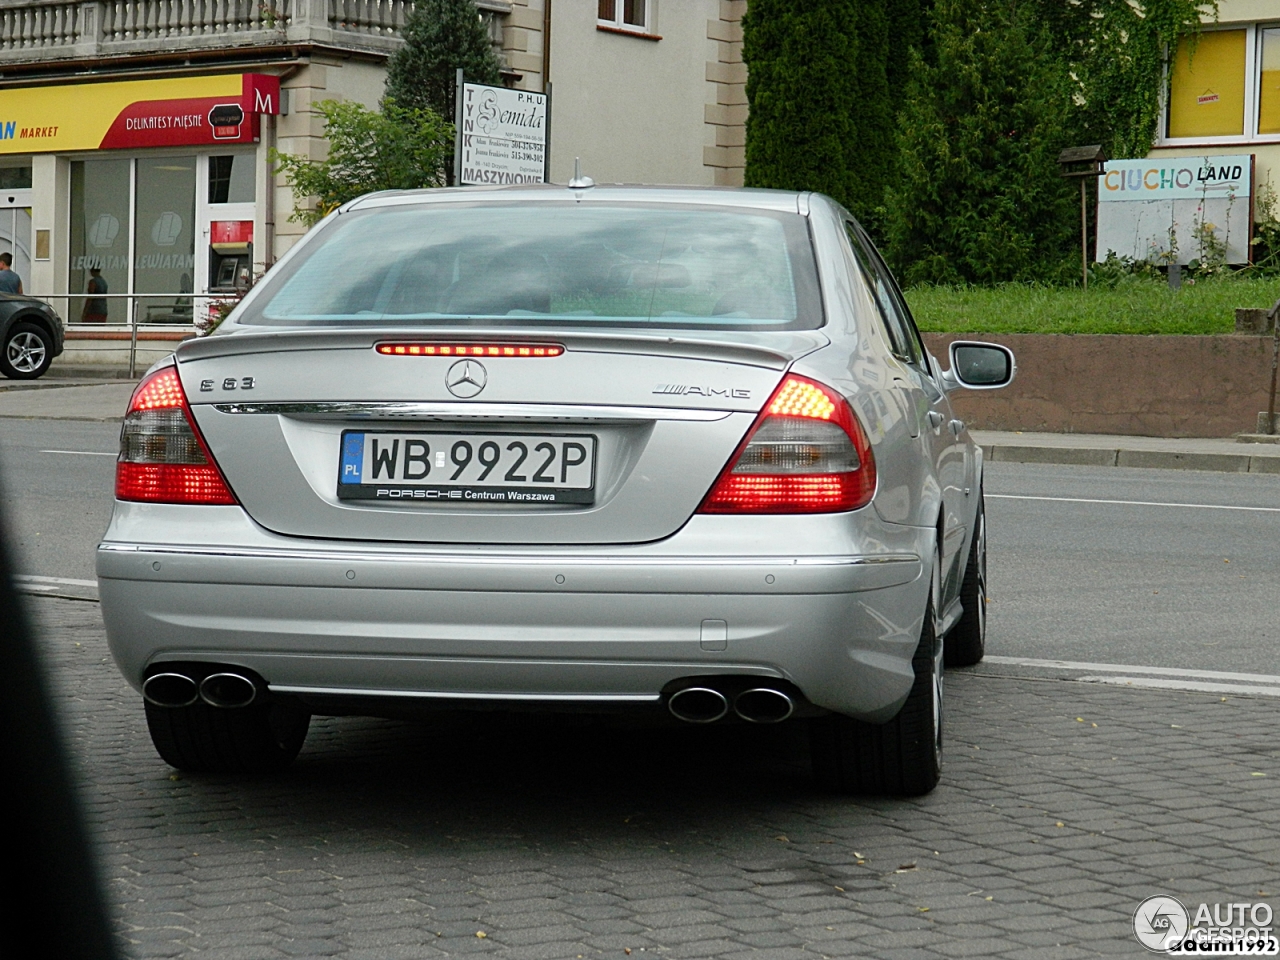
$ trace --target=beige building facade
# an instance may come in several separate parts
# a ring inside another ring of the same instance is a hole
[[[1259,192],[1280,191],[1280,0],[1220,0],[1218,18],[1204,22],[1203,31],[1192,52],[1185,42],[1172,60],[1167,103],[1150,158],[1160,160],[1238,155],[1254,156],[1253,181],[1255,216]]]

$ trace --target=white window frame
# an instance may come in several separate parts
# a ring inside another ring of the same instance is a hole
[[[597,26],[643,35],[652,35],[656,33],[656,10],[657,0],[644,0],[644,25],[629,24],[623,20],[626,0],[614,0],[614,9],[615,15],[613,19],[600,18],[597,14]]]
[[[1168,133],[1170,84],[1172,64],[1172,56],[1167,61],[1156,147],[1174,147],[1280,143],[1280,133],[1259,134],[1258,129],[1262,58],[1262,30],[1280,28],[1280,22],[1261,21],[1251,23],[1229,23],[1205,27],[1203,32],[1245,29],[1245,72],[1244,123],[1242,135],[1206,137],[1170,137]]]

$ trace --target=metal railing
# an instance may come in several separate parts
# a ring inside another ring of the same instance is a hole
[[[240,298],[235,294],[200,294],[182,291],[154,293],[71,293],[28,295],[49,303],[62,319],[66,334],[96,332],[129,333],[129,375],[135,377],[138,335],[148,329],[200,335],[209,325],[206,321],[215,305],[234,302]],[[125,302],[126,320],[122,322],[86,321],[72,318],[83,316],[84,306],[89,301]]]

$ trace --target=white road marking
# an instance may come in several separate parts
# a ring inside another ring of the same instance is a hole
[[[1280,697],[1280,687],[1270,686],[1202,682],[1152,677],[1130,677],[1114,676],[1086,676],[1075,678],[1077,681],[1148,688],[1184,690],[1224,694],[1228,693],[1260,696]]]
[[[1189,508],[1194,509],[1206,509],[1280,513],[1280,507],[1265,507],[1165,502],[1134,501],[1122,500],[1019,495],[1003,495],[986,493],[985,498],[990,499],[1001,499],[1113,505],[1124,505]]]
[[[989,655],[984,658],[983,663],[1034,668],[1079,671],[1090,673],[1121,673],[1215,681],[1232,681],[1248,683],[1280,685],[1280,676],[1260,674],[1143,666],[1139,665],[1065,661]]]
[[[66,450],[48,449],[50,450],[41,450],[38,452],[49,454],[81,455],[118,457],[118,453],[114,452],[107,453],[105,452],[83,451]]]
[[[29,585],[68,586],[97,587],[97,580],[89,580],[31,575],[14,574],[13,580]]]

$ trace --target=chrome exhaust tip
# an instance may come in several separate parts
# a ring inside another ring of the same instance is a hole
[[[704,687],[689,687],[673,693],[668,702],[668,708],[674,717],[686,722],[703,724],[712,723],[721,719],[728,713],[729,705],[727,698],[717,690]]]
[[[790,717],[796,708],[792,698],[778,690],[770,688],[754,688],[739,693],[734,702],[734,709],[737,715],[748,722],[757,723],[778,723]]]
[[[155,706],[170,708],[179,708],[191,705],[199,698],[199,688],[192,678],[183,674],[168,672],[154,674],[145,680],[142,687],[144,699]]]
[[[226,672],[211,674],[202,681],[199,687],[199,696],[209,705],[220,708],[239,708],[249,706],[257,697],[258,689],[252,680],[240,674]]]

